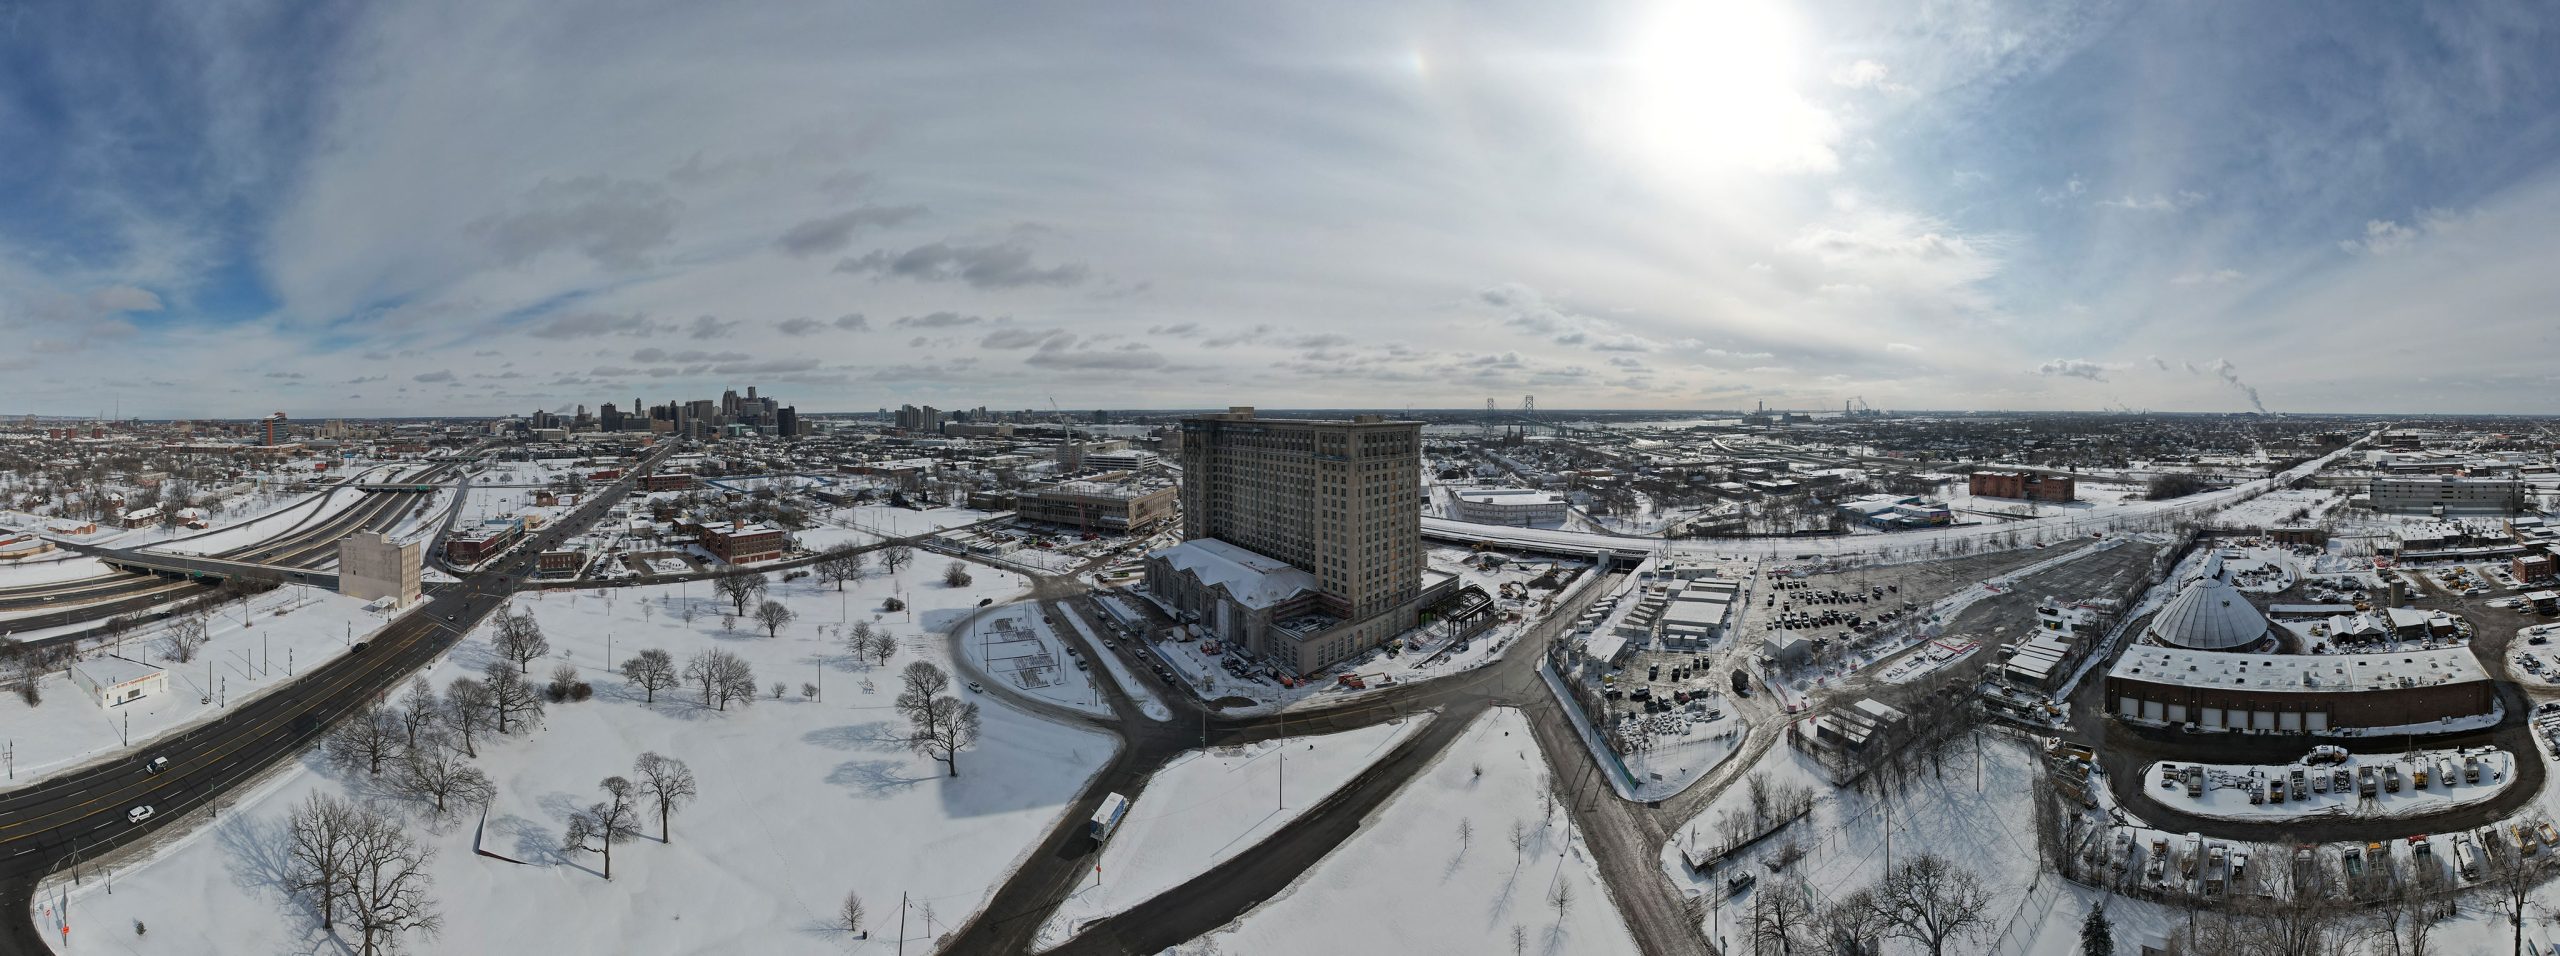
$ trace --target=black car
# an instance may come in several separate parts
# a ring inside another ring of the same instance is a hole
[[[362,653],[367,650],[369,646],[369,642],[354,642],[350,648],[350,653]]]

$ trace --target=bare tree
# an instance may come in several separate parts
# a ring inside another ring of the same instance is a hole
[[[395,947],[400,934],[412,931],[431,936],[441,929],[441,918],[427,892],[432,879],[426,870],[434,849],[417,843],[395,819],[370,809],[362,809],[348,844],[348,890],[344,899],[361,935],[361,956],[373,956]]]
[[[164,630],[162,640],[164,655],[168,660],[182,664],[191,662],[197,653],[209,640],[208,624],[202,611],[195,611],[182,614],[171,620]]]
[[[1887,915],[1872,888],[1859,888],[1835,900],[1825,907],[1821,915],[1823,939],[1836,950],[1845,953],[1869,953],[1888,925]]]
[[[1887,934],[1914,942],[1934,956],[1944,956],[1948,943],[1980,933],[1989,927],[1989,893],[1972,873],[1957,868],[1935,853],[1924,853],[1888,873],[1877,889],[1876,900],[1885,917]]]
[[[1529,841],[1529,831],[1525,821],[1515,821],[1510,830],[1509,838],[1510,844],[1515,848],[1515,867],[1525,859],[1525,849]]]
[[[1528,942],[1528,936],[1525,927],[1515,923],[1511,928],[1510,940],[1513,956],[1524,956]]]
[[[796,614],[787,606],[777,601],[767,600],[758,605],[753,615],[753,619],[768,632],[769,639],[778,636],[778,630],[789,624],[796,618]]]
[[[608,799],[591,805],[589,809],[573,814],[562,842],[564,852],[601,852],[603,861],[602,877],[611,880],[611,852],[614,845],[629,841],[637,832],[636,789],[628,779],[611,775],[598,784],[606,793]]]
[[[441,702],[432,685],[423,675],[413,680],[398,711],[405,736],[405,746],[412,748],[417,747],[422,734],[431,731],[439,721],[442,713]]]
[[[644,702],[653,703],[655,691],[675,686],[679,681],[678,672],[670,654],[662,649],[651,648],[643,650],[622,664],[622,673],[628,680],[644,689]]]
[[[397,757],[404,745],[403,722],[393,709],[388,710],[367,704],[335,727],[328,737],[325,750],[332,761],[351,770],[361,768],[369,775],[379,775],[384,761]]]
[[[946,566],[943,576],[943,580],[946,586],[956,588],[968,586],[972,580],[966,564],[958,560],[953,560]]]
[[[352,801],[314,791],[287,817],[286,873],[285,890],[307,898],[322,921],[322,930],[332,930],[351,866],[348,851],[348,839],[357,822],[360,807]]]
[[[1810,949],[1817,915],[1811,899],[1810,889],[1801,877],[1767,885],[1753,895],[1751,917],[1751,937],[1758,952],[1774,951],[1781,956],[1790,956],[1801,946]]]
[[[882,565],[893,576],[913,562],[914,551],[911,546],[903,544],[892,544],[880,549],[879,554]]]
[[[457,752],[430,738],[425,745],[408,750],[399,762],[396,778],[401,789],[412,797],[431,804],[434,817],[441,818],[460,806],[484,803],[495,795],[494,784],[486,774],[470,764]]]
[[[2415,893],[2393,893],[2364,906],[2366,918],[2361,930],[2371,949],[2377,956],[2429,956],[2432,931],[2443,918],[2446,906],[2437,899]]]
[[[2522,929],[2539,908],[2532,898],[2533,892],[2552,874],[2552,867],[2542,857],[2525,857],[2511,849],[2489,853],[2490,864],[2483,880],[2498,911],[2511,924],[2514,953],[2520,956],[2524,951]]]
[[[475,740],[479,731],[494,719],[494,697],[485,682],[469,677],[457,677],[447,687],[442,708],[443,722],[452,731],[455,741],[467,756],[476,757]]]
[[[682,676],[687,682],[698,684],[702,689],[705,704],[725,711],[725,704],[733,700],[751,704],[757,687],[750,665],[737,655],[719,649],[707,649],[696,654],[686,665]]]
[[[903,690],[895,702],[896,709],[910,721],[909,748],[919,754],[943,762],[949,775],[957,778],[956,755],[974,744],[981,730],[981,719],[978,706],[941,693],[949,686],[949,675],[930,662],[920,661],[910,664],[902,674]]]
[[[1568,912],[1574,899],[1571,881],[1560,880],[1545,900],[1556,909],[1558,923],[1560,924]]]
[[[548,675],[549,679],[546,688],[551,700],[556,701],[570,700],[579,682],[578,678],[579,670],[575,665],[564,661],[553,668]]]
[[[831,582],[841,591],[847,581],[859,578],[867,562],[867,553],[848,546],[832,550],[812,567],[821,579]]]
[[[671,842],[669,821],[672,811],[693,800],[698,794],[695,777],[682,761],[662,756],[653,752],[644,752],[635,762],[635,772],[640,776],[639,787],[654,805],[661,820],[662,843]]]
[[[548,653],[550,647],[531,611],[516,613],[502,608],[497,615],[494,643],[498,654],[503,658],[517,663],[520,673],[529,674],[530,662]]]
[[[716,594],[733,602],[736,614],[742,615],[746,613],[746,604],[751,600],[764,596],[770,587],[761,573],[732,575],[715,579],[714,588]]]
[[[840,923],[848,933],[862,933],[867,913],[858,893],[848,893],[838,913]]]
[[[543,711],[543,698],[520,671],[507,667],[504,662],[492,662],[484,672],[484,683],[489,694],[490,712],[494,718],[496,732],[503,737],[519,726],[528,727],[540,718]]]

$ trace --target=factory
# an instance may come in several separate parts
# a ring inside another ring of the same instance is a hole
[[[2367,654],[2287,655],[2210,652],[2141,644],[2128,650],[2107,674],[2105,691],[2110,713],[2131,724],[2184,727],[2201,732],[2321,733],[2360,728],[2404,728],[2494,714],[2497,705],[2493,684],[2468,646]]]

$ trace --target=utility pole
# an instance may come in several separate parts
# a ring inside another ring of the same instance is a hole
[[[897,952],[903,956],[903,944],[906,938],[906,918],[908,906],[907,894],[902,891],[899,937],[897,945]]]

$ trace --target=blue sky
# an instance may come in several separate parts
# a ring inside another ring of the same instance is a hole
[[[0,410],[166,416],[468,414],[705,395],[754,383],[814,411],[900,404],[1101,407],[1283,405],[1465,406],[1535,394],[1542,406],[1831,406],[1855,396],[1884,407],[2560,412],[2559,276],[2546,265],[2560,214],[2560,86],[2551,15],[2526,4],[1627,3],[1338,3],[1156,7],[846,4],[516,4],[47,3],[0,7],[0,330]]]

